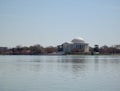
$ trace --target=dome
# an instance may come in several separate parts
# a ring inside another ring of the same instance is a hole
[[[76,43],[84,43],[85,42],[83,38],[79,37],[78,38],[74,38],[71,42]]]

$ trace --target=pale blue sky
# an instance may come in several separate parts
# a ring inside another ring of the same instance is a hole
[[[35,44],[40,44],[45,47],[50,45],[55,46],[60,44],[66,41],[69,41],[76,37],[83,37],[87,43],[88,42],[92,47],[94,44],[105,45],[109,45],[120,44],[120,0],[0,0],[0,46],[15,47],[13,46],[20,45],[27,46]]]

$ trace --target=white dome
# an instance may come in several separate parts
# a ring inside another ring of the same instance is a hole
[[[79,37],[78,38],[74,38],[71,42],[76,43],[84,43],[85,42],[83,38]]]

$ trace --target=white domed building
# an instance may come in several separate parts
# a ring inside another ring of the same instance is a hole
[[[89,48],[88,43],[85,42],[83,38],[79,37],[77,38],[75,38],[70,41],[72,42],[66,42],[61,45],[58,46],[58,51],[61,51],[65,53],[88,53],[89,52]]]
[[[75,38],[70,42],[75,43],[85,43],[84,39],[80,37],[76,38]]]

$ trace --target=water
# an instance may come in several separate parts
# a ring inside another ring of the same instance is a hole
[[[120,91],[120,56],[90,56],[69,55],[65,56],[0,56],[0,91]]]

